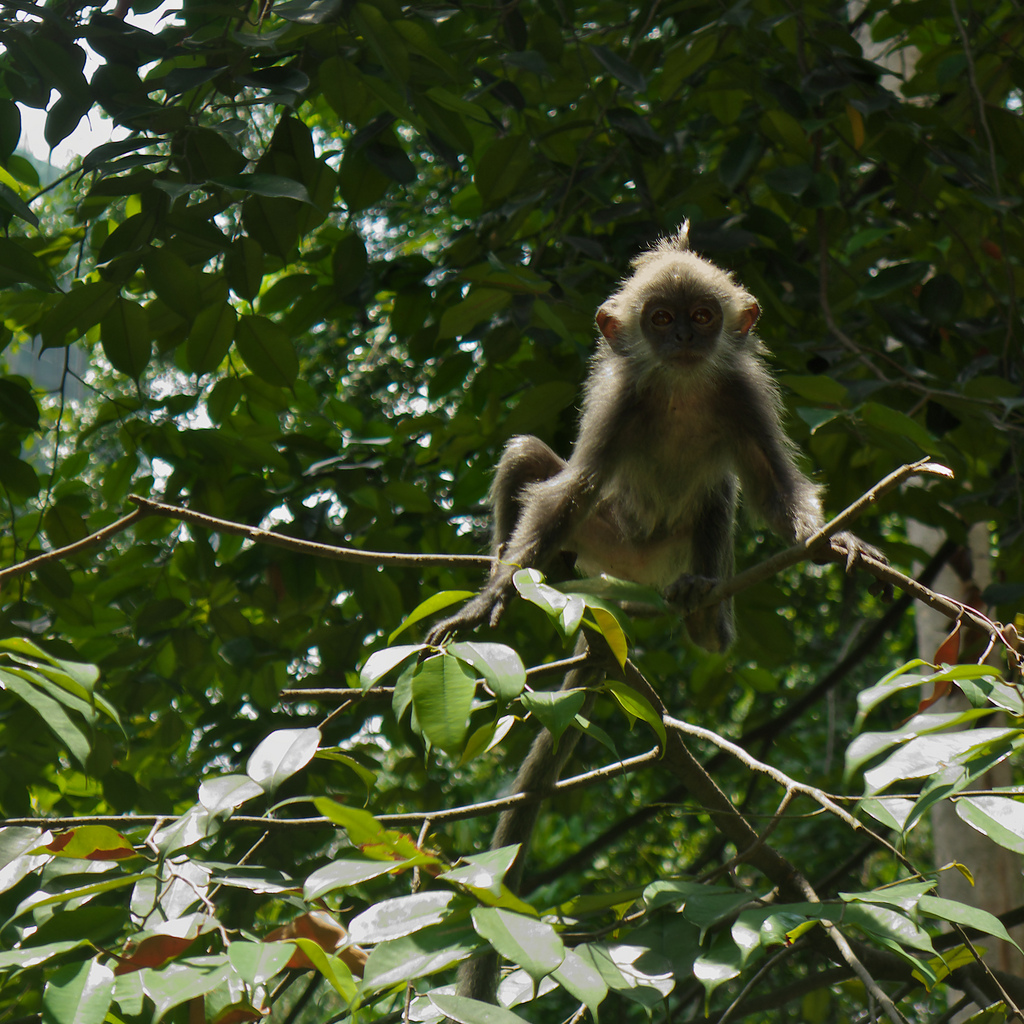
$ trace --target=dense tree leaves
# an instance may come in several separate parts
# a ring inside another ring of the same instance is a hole
[[[4,499],[0,570],[114,527],[136,494],[283,537],[399,554],[479,554],[490,469],[508,436],[529,431],[568,451],[597,308],[643,246],[689,217],[694,247],[736,272],[762,305],[760,325],[790,408],[787,425],[838,511],[896,466],[928,454],[957,474],[883,498],[857,525],[905,571],[924,554],[906,543],[901,517],[912,516],[962,541],[973,523],[990,524],[997,576],[985,595],[993,619],[1014,621],[1022,571],[1021,457],[1022,31],[1016,6],[870,1],[858,11],[839,3],[487,5],[303,2],[223,7],[185,0],[176,14],[132,25],[151,5],[10,5],[0,16],[0,487]],[[885,609],[834,571],[789,571],[738,596],[739,642],[726,657],[694,650],[654,594],[609,582],[559,588],[527,572],[498,636],[463,637],[438,657],[418,644],[425,622],[478,585],[482,567],[333,559],[151,511],[54,560],[0,578],[0,1014],[51,1021],[207,1021],[368,1019],[557,1020],[583,1012],[621,1021],[720,1014],[743,994],[730,1019],[852,1020],[872,1011],[863,989],[833,987],[833,927],[886,958],[880,977],[909,1019],[935,1019],[951,972],[974,961],[931,928],[944,920],[1002,939],[1002,924],[978,909],[934,897],[921,816],[944,799],[974,828],[1014,851],[1024,843],[1014,792],[976,793],[990,765],[1019,755],[1021,697],[991,666],[906,664],[910,628],[896,606],[887,632],[863,629]],[[666,702],[792,776],[860,798],[860,820],[907,840],[905,860],[878,843],[854,851],[849,823],[792,802],[776,821],[779,791],[701,738],[686,740],[769,843],[821,888],[821,904],[782,894],[662,760],[619,775],[622,761],[672,740],[655,705],[622,684],[609,685],[583,720],[584,693],[549,694],[546,670],[584,620],[641,665]],[[515,851],[483,854],[494,813],[440,814],[501,796],[537,727],[586,730],[570,772],[610,769],[575,782],[542,817],[521,897],[503,883]],[[44,142],[53,147],[85,119],[117,126],[57,182],[18,151],[28,110],[44,111]],[[492,945],[508,959],[500,1009],[451,994],[454,965]],[[924,684],[962,691],[972,706],[951,716],[915,714]],[[741,565],[773,549],[754,523],[741,539]],[[976,662],[986,645],[962,625],[960,659]],[[652,613],[625,624],[619,601]]]

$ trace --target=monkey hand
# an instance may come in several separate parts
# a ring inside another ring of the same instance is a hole
[[[677,608],[682,615],[686,615],[692,612],[699,606],[703,599],[718,583],[719,579],[698,575],[684,574],[665,589],[663,596],[670,604]]]
[[[507,589],[496,589],[488,584],[478,595],[467,602],[458,612],[441,620],[433,625],[427,634],[426,643],[434,647],[440,646],[447,637],[457,633],[470,630],[487,621],[492,628],[498,624],[507,602]]]
[[[862,541],[852,533],[844,531],[829,538],[830,554],[820,560],[824,561],[843,561],[847,572],[851,572],[863,555],[888,566],[888,561],[883,552],[873,546]]]

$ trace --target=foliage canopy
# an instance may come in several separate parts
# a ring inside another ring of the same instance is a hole
[[[597,308],[640,248],[689,217],[694,248],[736,271],[764,310],[760,327],[790,405],[789,427],[839,510],[897,466],[929,455],[956,474],[891,496],[858,527],[907,572],[920,553],[904,537],[911,516],[962,543],[974,523],[991,524],[996,581],[983,596],[992,617],[1010,622],[1023,592],[1021,330],[1024,29],[1016,2],[772,0],[470,4],[297,0],[251,6],[188,1],[147,30],[123,19],[154,4],[21,3],[0,11],[0,337],[6,362],[0,381],[0,581],[0,1019],[78,1022],[367,1020],[551,1021],[585,1012],[611,1020],[671,1019],[860,1020],[883,989],[909,1020],[930,1020],[957,968],[992,1001],[1024,999],[1024,985],[980,970],[959,934],[936,939],[938,921],[965,926],[981,945],[1006,931],[991,914],[937,897],[920,816],[939,799],[1001,845],[1024,851],[1024,812],[1011,793],[967,794],[978,776],[1021,746],[1021,697],[989,668],[961,664],[936,675],[913,655],[905,601],[886,609],[831,571],[791,570],[740,595],[740,641],[728,657],[702,655],[665,615],[629,625],[633,656],[677,718],[622,684],[608,686],[589,722],[572,771],[627,765],[562,790],[538,827],[532,873],[519,897],[501,884],[510,851],[484,852],[493,817],[436,814],[500,795],[537,726],[571,727],[582,695],[551,696],[522,666],[558,659],[584,611],[617,644],[616,588],[566,595],[529,576],[499,635],[464,637],[442,656],[416,662],[423,617],[478,581],[480,570],[449,561],[336,560],[152,510],[120,525],[133,494],[293,539],[410,555],[479,553],[490,468],[508,436],[532,432],[567,452]],[[45,140],[55,146],[85,118],[111,120],[119,131],[51,184],[19,149],[22,109],[46,109]],[[451,995],[452,966],[488,942],[515,966],[502,991],[511,1011],[486,1010]],[[856,815],[892,845],[819,808],[825,793],[786,784],[785,811],[764,761],[786,776],[865,798]],[[962,688],[971,712],[911,717],[923,681]],[[681,748],[685,714],[690,746],[740,813],[703,796]],[[18,562],[91,538],[95,541],[21,572]],[[721,733],[763,764],[714,754]],[[787,889],[780,865],[793,864],[814,890]],[[749,528],[740,561],[773,548]],[[846,935],[863,974],[836,952]],[[746,821],[770,844],[744,847]]]

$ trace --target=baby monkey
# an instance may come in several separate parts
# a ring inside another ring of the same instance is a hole
[[[734,639],[732,601],[692,610],[713,585],[733,573],[735,514],[739,489],[751,509],[788,543],[803,541],[824,525],[819,490],[796,466],[794,447],[782,428],[780,396],[763,360],[765,348],[752,331],[760,311],[755,299],[725,271],[689,250],[687,222],[681,229],[632,261],[632,274],[598,310],[596,318],[601,337],[586,380],[579,433],[568,462],[533,435],[512,437],[502,456],[490,492],[493,520],[492,554],[498,559],[483,590],[457,613],[433,626],[427,641],[437,645],[450,633],[499,620],[513,591],[512,574],[521,567],[545,568],[560,551],[571,554],[583,575],[607,574],[654,587],[681,606],[690,637],[706,650],[724,651]],[[832,536],[820,558],[853,561],[860,550],[881,555],[846,532]]]

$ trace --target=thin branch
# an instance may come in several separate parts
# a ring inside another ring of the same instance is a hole
[[[48,562],[69,559],[91,546],[102,543],[135,524],[146,516],[147,512],[137,509],[104,528],[80,540],[61,548],[58,548],[0,570],[0,587],[8,580],[28,573]]]
[[[821,789],[797,781],[773,766],[758,760],[741,747],[708,729],[687,723],[666,714],[661,718],[666,727],[707,741],[727,752],[753,771],[767,776],[783,787],[787,794],[798,794],[808,796],[855,831],[868,834],[871,838],[884,847],[913,873],[913,867],[903,857],[898,850],[839,805],[831,796]]]
[[[401,565],[414,566],[456,564],[489,567],[493,560],[489,556],[416,554],[375,552],[293,538],[276,532],[215,517],[177,506],[168,505],[135,495],[129,495],[127,499],[147,514],[173,519],[216,532],[239,535],[256,542],[284,548],[296,553],[365,565]]]
[[[424,822],[434,824],[467,819],[499,812],[516,805],[533,803],[546,799],[552,794],[584,787],[594,782],[626,774],[658,761],[661,755],[660,747],[647,752],[560,781],[550,788],[515,794],[506,797],[445,810],[375,815],[376,820],[386,825],[412,825]],[[33,827],[55,830],[98,824],[127,828],[174,820],[166,815],[96,815],[92,816],[45,818],[18,818],[0,819],[0,827]],[[304,829],[335,826],[330,819],[322,816],[284,819],[242,815],[233,815],[222,823],[240,826],[255,826],[272,830]]]

